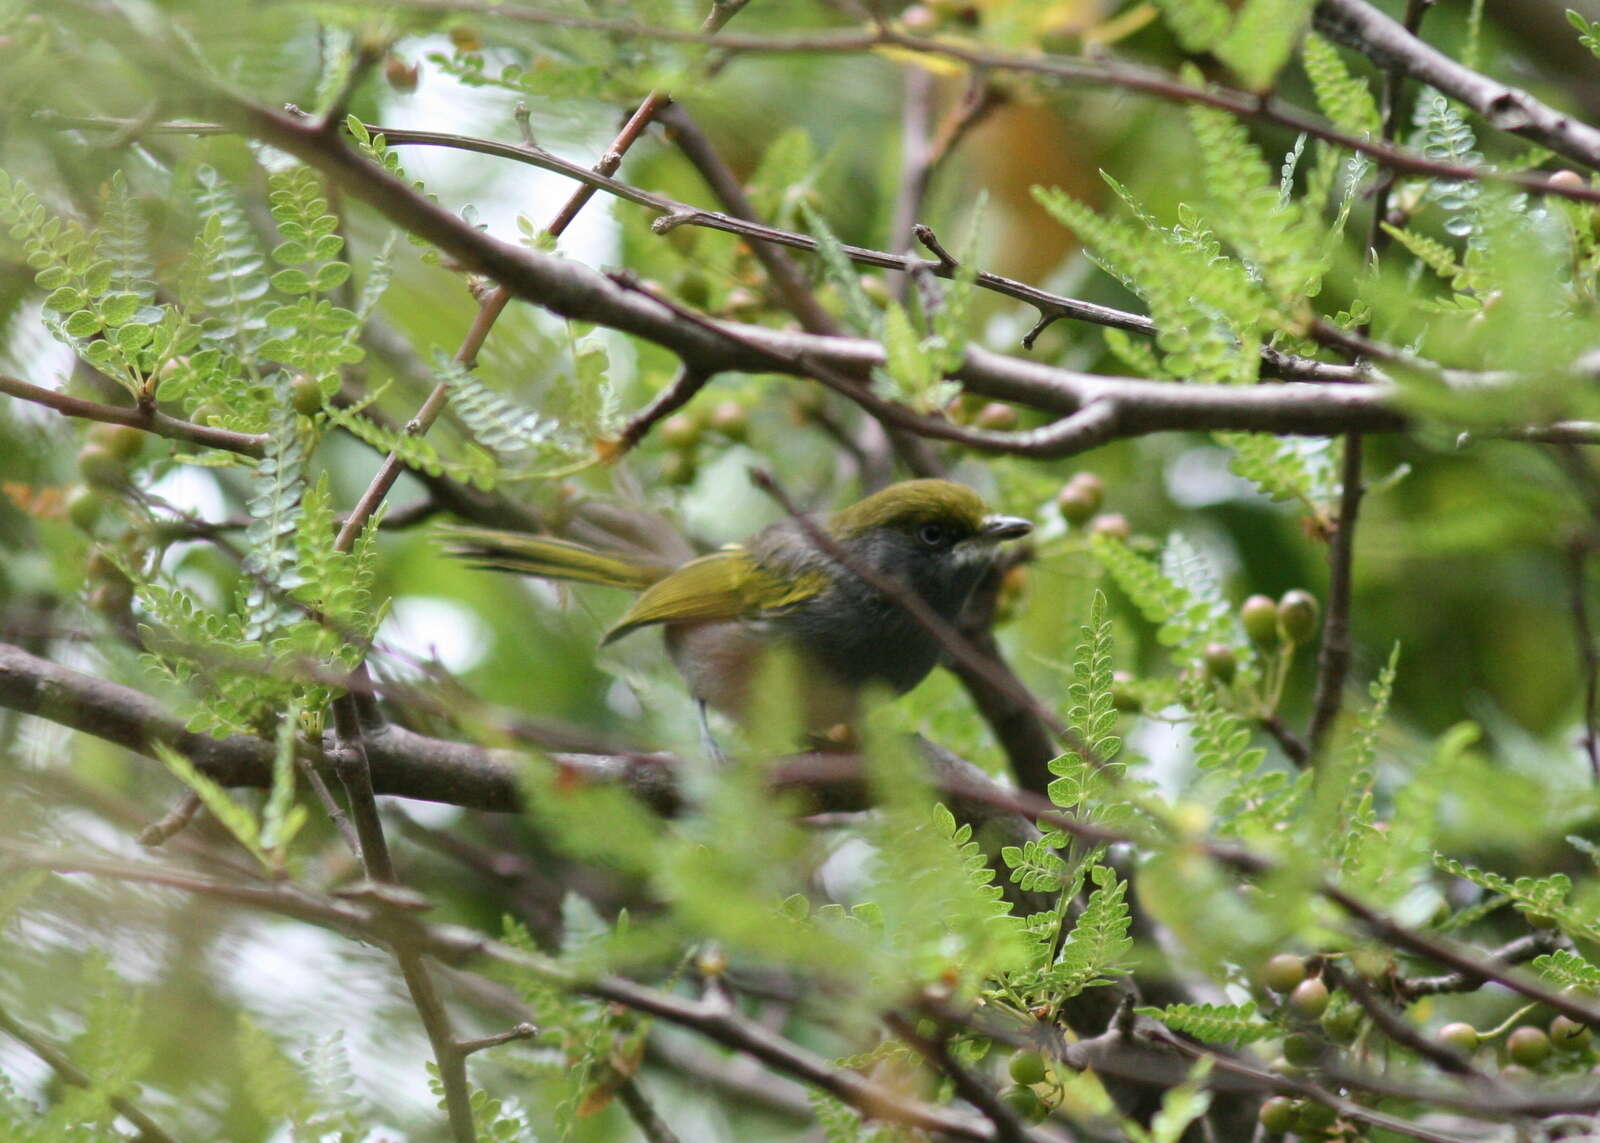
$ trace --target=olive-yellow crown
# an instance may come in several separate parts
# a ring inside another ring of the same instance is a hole
[[[918,479],[894,484],[834,514],[830,520],[830,529],[841,538],[850,538],[877,527],[908,531],[929,523],[942,525],[960,535],[971,535],[980,532],[987,515],[987,506],[978,494],[966,486],[941,479]]]

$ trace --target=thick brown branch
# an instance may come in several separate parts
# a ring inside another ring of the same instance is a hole
[[[1526,91],[1499,83],[1461,64],[1408,31],[1403,24],[1363,0],[1322,0],[1314,13],[1317,29],[1367,55],[1380,67],[1398,69],[1475,109],[1492,126],[1535,142],[1591,168],[1600,169],[1600,131],[1543,103]]]

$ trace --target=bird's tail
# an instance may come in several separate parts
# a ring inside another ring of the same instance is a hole
[[[438,529],[448,545],[449,553],[478,567],[562,580],[641,591],[663,578],[672,570],[669,566],[634,562],[566,540],[515,532],[455,526]]]

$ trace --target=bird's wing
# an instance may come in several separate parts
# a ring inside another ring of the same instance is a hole
[[[690,561],[644,591],[627,613],[607,633],[602,643],[609,643],[638,628],[653,624],[673,622],[710,622],[743,618],[779,611],[815,594],[825,584],[825,572],[810,571],[793,578],[781,576],[761,566],[743,547],[731,547]]]

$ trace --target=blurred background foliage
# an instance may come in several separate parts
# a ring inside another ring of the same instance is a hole
[[[926,65],[940,111],[961,98],[964,76],[888,53],[707,56],[703,49],[384,4],[173,2],[134,6],[136,20],[182,27],[220,78],[264,104],[323,107],[357,36],[390,41],[386,65],[355,90],[348,110],[366,122],[516,140],[518,102],[538,143],[583,164],[599,156],[627,107],[661,85],[698,119],[772,223],[803,230],[808,206],[844,241],[890,249],[901,162],[901,106]],[[1385,790],[1401,786],[1443,732],[1467,719],[1481,727],[1482,786],[1438,819],[1438,847],[1490,857],[1508,874],[1587,866],[1553,834],[1518,829],[1568,796],[1566,829],[1589,826],[1570,548],[1594,524],[1559,455],[1539,446],[1434,433],[1368,438],[1369,495],[1356,544],[1353,679],[1361,690],[1402,647],[1382,753]],[[393,1138],[441,1138],[421,1071],[426,1045],[380,951],[273,920],[252,920],[180,894],[133,895],[92,881],[52,879],[10,928],[1,976],[6,1000],[67,1045],[86,1028],[108,1043],[131,985],[146,997],[129,1044],[148,1056],[149,1109],[235,1141],[288,1138],[275,1124],[296,1080],[264,1091],[265,1047],[236,1028],[241,1011],[311,1061],[320,1106],[338,1106],[346,1082]],[[1168,433],[1115,442],[1068,461],[1044,462],[945,451],[953,475],[983,490],[999,509],[1039,520],[1033,558],[1009,585],[998,636],[1020,674],[1040,695],[1059,696],[1095,589],[1107,590],[1117,669],[1140,681],[1171,679],[1169,652],[1053,505],[1056,492],[1080,471],[1104,480],[1106,512],[1126,516],[1137,553],[1181,532],[1219,574],[1225,599],[1327,589],[1326,541],[1297,505],[1275,502],[1229,471],[1229,452],[1206,434]],[[694,716],[654,639],[595,652],[596,639],[626,604],[615,594],[493,577],[444,558],[427,526],[381,533],[371,595],[389,601],[374,667],[434,698],[406,714],[415,727],[448,736],[470,707],[455,704],[455,684],[491,706],[692,756]],[[203,602],[223,609],[251,586],[219,547],[162,531],[181,512],[216,521],[245,515],[252,491],[242,469],[182,464],[172,443],[151,438],[128,463],[149,500],[109,497],[87,528],[69,516],[88,426],[13,400],[0,405],[0,617],[8,642],[153,691],[187,714],[184,697],[143,670],[129,641],[130,610],[98,550],[151,563]],[[205,166],[236,187],[250,225],[270,234],[264,194],[284,157],[231,136],[197,137],[155,129],[184,99],[158,67],[97,36],[92,5],[0,2],[0,166],[65,217],[100,219],[119,171],[160,281],[174,277],[199,225],[191,188]],[[994,76],[1002,100],[942,165],[918,214],[954,249],[975,223],[982,267],[1092,301],[1142,311],[1141,299],[1093,264],[1030,192],[1045,185],[1109,210],[1104,169],[1164,221],[1208,191],[1182,112],[1126,91]],[[853,409],[801,379],[741,375],[718,377],[686,415],[615,467],[577,469],[574,454],[548,457],[498,490],[549,521],[594,498],[648,507],[707,548],[742,537],[777,514],[744,471],[766,465],[813,507],[837,506],[864,491],[863,474],[826,424],[857,428]],[[586,920],[565,890],[575,886],[609,919],[638,889],[625,873],[573,860],[517,819],[410,803],[399,810],[406,880],[437,903],[436,917],[495,931],[510,912],[539,938]],[[35,795],[0,811],[7,832],[120,850],[179,790],[152,762],[58,727],[0,712],[5,778]],[[516,405],[611,427],[670,382],[676,363],[664,350],[513,303],[490,335],[475,377]],[[389,285],[341,382],[396,424],[417,408],[478,309],[457,270],[402,240],[392,247]],[[625,266],[686,304],[740,320],[789,325],[740,239],[686,226],[658,236],[644,211],[601,197],[555,247],[577,262]],[[1174,69],[1185,55],[1152,8],[1109,0],[917,5],[918,15],[997,50],[1073,51],[1114,32],[1115,52]],[[1582,115],[1600,112],[1596,69],[1553,3],[1488,2],[1475,48],[1488,71]],[[478,154],[397,147],[408,178],[502,238],[542,227],[571,189],[560,177]],[[126,399],[44,329],[43,295],[16,245],[0,245],[0,372],[100,400]],[[803,1138],[791,1112],[707,1099],[667,1061],[652,1073],[663,1113],[686,1139]],[[941,671],[882,715],[1000,773],[1005,759],[955,679]],[[658,128],[629,152],[621,178],[686,202],[711,204],[698,174]],[[1124,718],[1122,732],[1158,781],[1175,788],[1192,759],[1187,738],[1157,709]],[[1126,372],[1096,327],[1059,320],[1038,339],[1034,359],[1088,371]],[[370,447],[334,431],[314,458],[341,513],[361,494],[378,459]],[[733,26],[739,34],[807,34],[847,24],[830,5],[754,1]],[[359,289],[391,235],[383,221],[328,194]],[[973,299],[973,339],[1013,353],[1034,312],[981,290]],[[1362,204],[1317,307],[1330,315],[1358,295]],[[296,845],[324,882],[356,874],[326,822],[315,816]],[[0,1038],[0,1066],[18,1090],[48,1102],[60,1088],[32,1054]],[[700,13],[688,0],[592,5],[594,13],[662,26],[690,26]],[[1427,39],[1458,58],[1469,47],[1471,5],[1447,3],[1428,16]],[[1315,663],[1302,648],[1284,689],[1283,721],[1305,724]],[[615,1105],[573,1123],[578,1140],[631,1138],[629,1119]],[[451,413],[430,436],[443,456],[463,456],[470,428]],[[476,1075],[488,1089],[525,1083],[517,1062],[485,1057]],[[242,408],[179,410],[246,432],[265,428]],[[1477,144],[1490,161],[1511,162],[1527,148],[1482,131]],[[1314,104],[1305,75],[1291,65],[1277,87],[1288,102]],[[1290,151],[1293,134],[1265,126],[1251,135],[1268,157]],[[389,496],[395,512],[429,495],[410,475]],[[326,1042],[338,1027],[357,1077],[346,1081]],[[1411,262],[1394,246],[1393,289],[1427,292],[1402,272]],[[1422,231],[1445,238],[1443,210],[1417,215]],[[1482,833],[1521,797],[1509,835]],[[886,273],[864,272],[875,294],[898,289]],[[1460,368],[1501,366],[1491,345]],[[110,129],[78,125],[79,115],[128,121]],[[558,1056],[534,1070],[554,1090]],[[681,1057],[704,1050],[664,1035]]]

